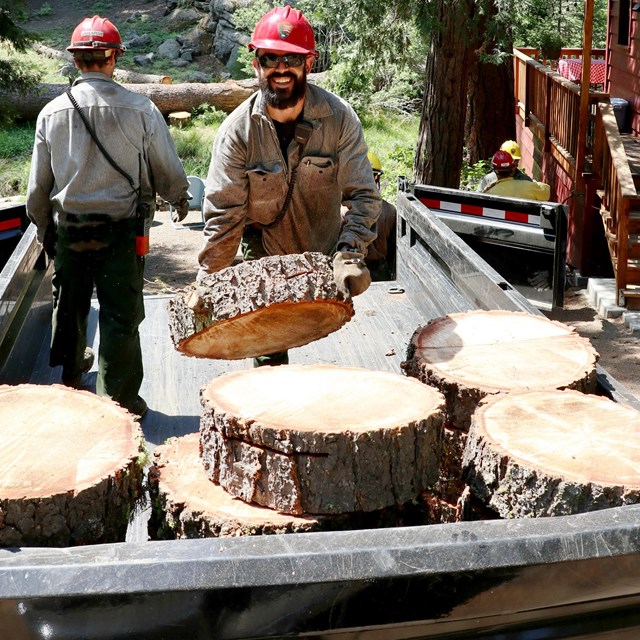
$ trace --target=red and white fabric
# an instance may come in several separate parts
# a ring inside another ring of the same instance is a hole
[[[566,58],[558,61],[558,73],[571,81],[577,83],[581,83],[582,71],[582,64],[583,62],[581,58]],[[604,60],[598,59],[592,59],[590,69],[590,84],[597,85],[604,85],[606,76],[606,64]]]

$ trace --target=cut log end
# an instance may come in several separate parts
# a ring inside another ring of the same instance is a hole
[[[575,389],[588,393],[595,391],[597,354],[587,339],[580,336],[571,328],[543,317],[520,312],[498,311],[473,311],[438,318],[417,330],[412,337],[404,367],[408,374],[440,389],[445,395],[452,422],[460,429],[467,429],[471,415],[482,398],[490,394],[518,392],[542,389]]]
[[[444,399],[439,392],[418,382],[393,373],[322,365],[297,367],[292,365],[240,371],[221,376],[202,388],[201,450],[206,473],[212,480],[243,500],[293,514],[329,514],[376,510],[410,501],[437,479],[444,415]]]
[[[129,515],[141,493],[143,439],[141,430],[133,416],[113,402],[84,391],[78,391],[56,385],[0,386],[0,436],[3,473],[0,477],[0,546],[21,545],[65,546],[75,544],[123,541]]]
[[[639,502],[640,495],[640,413],[603,397],[571,391],[539,391],[528,393],[509,394],[485,401],[474,414],[463,459],[467,482],[475,493],[503,517],[532,517],[554,515],[566,515]]]
[[[259,356],[301,346],[336,331],[353,316],[353,302],[349,299],[343,299],[337,289],[328,257],[318,252],[269,257],[241,263],[205,277],[197,286],[184,289],[169,302],[169,322],[171,338],[176,349],[186,355],[209,358],[236,359]]]
[[[349,305],[337,302],[319,301],[278,304],[224,321],[183,340],[177,345],[177,350],[187,355],[204,358],[227,359],[241,359],[274,353],[301,346],[326,336],[342,327],[352,317],[352,309]]]

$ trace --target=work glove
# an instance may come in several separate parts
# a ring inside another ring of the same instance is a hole
[[[183,198],[176,206],[172,208],[171,214],[171,218],[173,223],[177,223],[183,221],[186,217],[189,211],[189,200]]]
[[[46,254],[50,261],[54,260],[56,254],[57,232],[55,224],[50,224],[47,228],[44,235],[43,243],[43,247]]]
[[[333,274],[338,290],[346,298],[350,296],[354,297],[366,291],[371,282],[370,272],[365,265],[363,254],[356,251],[339,251],[334,255],[333,262]]]

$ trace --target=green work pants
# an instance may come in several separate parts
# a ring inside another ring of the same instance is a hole
[[[69,246],[75,232],[64,228],[59,228],[52,281],[53,293],[53,310],[50,366],[63,366],[66,374],[80,373],[87,344],[87,327],[94,285],[99,305],[99,330],[98,375],[96,385],[96,394],[110,397],[129,410],[137,398],[143,377],[142,355],[138,328],[144,318],[143,285],[144,258],[135,255],[135,226],[132,220],[109,224],[99,225],[88,232],[107,245],[102,249],[82,251],[73,250]]]

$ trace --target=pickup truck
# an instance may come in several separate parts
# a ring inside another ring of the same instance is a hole
[[[501,519],[395,528],[202,539],[148,540],[147,523],[149,508],[142,506],[131,520],[126,542],[66,548],[8,548],[0,550],[0,639],[222,639],[299,637],[340,639],[479,638],[532,640],[542,638],[634,639],[640,637],[640,504],[554,518]],[[419,189],[398,192],[397,276],[395,281],[378,282],[356,299],[354,319],[328,337],[290,351],[291,364],[327,363],[399,372],[412,333],[435,316],[475,309],[498,309],[542,313],[495,270],[487,264],[417,197]],[[50,325],[50,275],[35,239],[34,227],[28,227],[0,276],[0,383],[56,383],[60,372],[47,366]],[[199,424],[199,388],[211,379],[230,370],[251,367],[251,362],[192,359],[177,354],[169,338],[166,295],[146,296],[146,317],[141,328],[146,375],[141,392],[151,407],[141,423],[150,451],[170,437],[197,431]],[[638,401],[604,370],[598,369],[598,393],[638,408]],[[89,339],[96,338],[96,316],[92,312]],[[514,202],[496,200],[493,205],[508,207]]]

